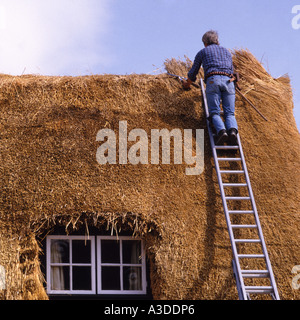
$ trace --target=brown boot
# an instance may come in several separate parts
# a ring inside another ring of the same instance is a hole
[[[232,128],[228,130],[229,142],[229,144],[235,146],[233,145],[238,145],[237,132],[238,131],[234,128]]]
[[[221,129],[216,138],[216,140],[215,144],[218,145],[223,145],[226,141],[227,143],[228,137],[226,130],[223,129],[222,131]]]

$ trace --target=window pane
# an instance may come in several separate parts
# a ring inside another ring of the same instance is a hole
[[[73,290],[91,290],[91,267],[89,267],[73,266]]]
[[[69,270],[70,270],[68,266],[55,266],[51,267],[51,290],[70,290],[70,275]]]
[[[123,286],[124,290],[142,290],[142,268],[140,267],[123,267],[123,280],[124,284]]]
[[[54,263],[69,263],[69,240],[53,240],[52,238],[51,243],[51,262]]]
[[[89,240],[72,240],[72,263],[91,263],[91,241]]]
[[[101,263],[120,263],[120,255],[119,242],[115,240],[101,240]]]
[[[123,250],[123,263],[128,264],[140,264],[142,263],[141,258],[141,241],[137,240],[123,240],[122,244]]]
[[[102,290],[120,290],[120,268],[118,267],[102,267],[101,272],[102,270],[101,282],[102,280]]]

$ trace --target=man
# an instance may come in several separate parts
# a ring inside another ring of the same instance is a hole
[[[201,66],[203,66],[206,86],[206,94],[209,112],[210,117],[214,127],[217,131],[216,144],[220,145],[228,141],[232,145],[236,145],[238,128],[234,113],[235,113],[235,86],[233,80],[233,66],[231,53],[225,48],[219,45],[218,34],[214,31],[209,31],[204,34],[202,38],[205,48],[198,52],[196,56],[192,67],[188,74],[188,78],[187,81],[183,81],[183,86],[185,89],[189,89],[192,82],[194,82]],[[224,113],[225,125],[220,115],[220,105],[221,99]]]

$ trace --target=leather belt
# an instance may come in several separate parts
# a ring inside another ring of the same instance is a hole
[[[234,76],[235,75],[224,72],[218,71],[215,71],[211,72],[206,75],[204,81],[205,79],[205,84],[207,80],[210,76],[217,75],[223,75],[227,76],[231,78],[234,78]],[[233,79],[232,81],[234,81]]]

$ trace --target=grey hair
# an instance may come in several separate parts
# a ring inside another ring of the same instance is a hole
[[[215,31],[211,30],[207,32],[203,35],[202,40],[204,44],[208,45],[215,44],[219,45],[218,33]]]

